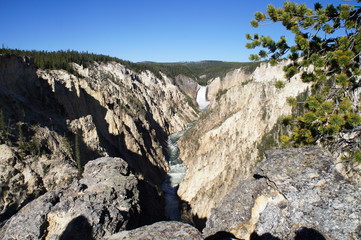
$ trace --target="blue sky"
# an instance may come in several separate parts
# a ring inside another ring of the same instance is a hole
[[[282,35],[288,36],[279,25],[270,25],[261,27],[257,29],[252,28],[249,23],[256,11],[265,11],[267,5],[271,3],[277,7],[281,7],[284,1],[246,0],[111,0],[86,1],[77,0],[0,0],[0,43],[10,48],[45,50],[49,51],[70,49],[104,54],[135,62],[142,61],[172,62],[181,61],[215,60],[232,61],[248,61],[248,56],[251,52],[245,48],[245,34],[257,32],[275,37]],[[318,1],[324,5],[331,3],[338,4],[346,2],[341,0],[331,0],[329,1]],[[296,0],[296,2],[312,6],[317,1],[307,0]]]

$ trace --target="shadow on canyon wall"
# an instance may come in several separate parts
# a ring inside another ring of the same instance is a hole
[[[157,179],[156,184],[160,184],[166,173],[160,168],[151,163],[148,159],[146,155],[152,152],[151,137],[148,130],[144,128],[140,120],[135,120],[136,127],[143,137],[145,144],[141,151],[142,155],[136,154],[128,150],[124,143],[124,135],[116,135],[110,134],[108,130],[109,126],[105,119],[106,114],[108,110],[104,107],[93,97],[80,87],[78,95],[73,85],[70,89],[58,81],[55,81],[53,86],[54,92],[46,80],[38,78],[36,71],[37,69],[30,58],[24,62],[23,58],[10,55],[4,55],[0,57],[0,106],[4,112],[6,123],[15,123],[19,121],[30,124],[37,124],[55,131],[62,136],[69,132],[67,125],[67,120],[72,120],[91,115],[99,137],[100,146],[112,157],[121,157],[128,162],[135,172],[143,174],[147,181],[153,182]],[[155,130],[156,136],[162,146],[163,152],[166,155],[166,143],[167,135],[165,132],[154,119],[151,113],[146,112],[146,120],[150,123],[151,128]],[[100,157],[99,153],[94,150],[89,149],[81,138],[81,152],[83,160],[83,166],[88,161]]]
[[[10,55],[2,55],[0,58],[0,106],[5,116],[5,120],[8,125],[22,122],[28,125],[38,125],[42,127],[47,127],[62,136],[67,136],[74,139],[75,135],[69,131],[67,124],[67,120],[72,120],[91,115],[93,119],[99,139],[100,145],[111,157],[120,157],[127,161],[132,171],[136,174],[144,176],[144,180],[140,180],[139,188],[142,207],[148,206],[146,212],[147,217],[141,219],[142,225],[152,223],[156,221],[164,220],[163,210],[158,207],[160,195],[158,187],[166,174],[164,170],[149,161],[147,154],[152,152],[151,137],[148,131],[143,127],[141,121],[134,121],[137,127],[144,139],[145,145],[141,151],[141,155],[135,153],[128,150],[125,145],[125,134],[115,135],[108,132],[109,126],[105,119],[106,114],[108,110],[104,107],[93,97],[80,87],[78,94],[73,85],[70,89],[59,81],[55,81],[53,87],[45,80],[38,77],[36,73],[37,69],[31,59]],[[81,165],[83,166],[89,161],[101,156],[96,150],[89,149],[81,137],[79,139],[79,145],[81,157]],[[164,131],[154,119],[151,113],[146,113],[146,117],[160,142],[165,152],[167,135]],[[23,206],[16,206],[7,213],[7,218],[17,212]],[[149,200],[149,194],[155,196],[155,199]],[[34,196],[30,201],[39,196]]]
[[[108,130],[109,126],[105,119],[105,116],[108,110],[104,107],[93,97],[80,87],[78,95],[73,85],[70,89],[58,81],[54,81],[54,92],[46,80],[38,78],[35,66],[29,58],[24,62],[21,57],[5,55],[0,58],[0,106],[3,110],[5,114],[5,121],[14,123],[19,121],[31,124],[38,124],[43,127],[47,127],[57,132],[62,136],[69,131],[67,128],[67,120],[72,120],[91,115],[99,137],[100,146],[112,157],[121,157],[125,159],[136,172],[143,174],[148,181],[153,181],[166,174],[163,170],[149,162],[145,154],[152,151],[151,137],[148,131],[144,128],[139,120],[135,122],[138,130],[144,138],[145,147],[142,151],[142,156],[129,151],[124,144],[124,135],[116,135],[110,134]],[[167,134],[165,132],[154,119],[151,113],[147,112],[146,119],[154,130],[156,134],[156,138],[160,140],[165,155]],[[87,148],[84,142],[81,142],[82,156],[85,160],[83,164],[90,160],[96,159],[100,155],[95,151]],[[20,70],[15,72],[14,68]],[[158,180],[157,184],[161,184]]]

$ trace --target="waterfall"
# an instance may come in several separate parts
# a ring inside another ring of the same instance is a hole
[[[168,163],[170,167],[170,171],[169,171],[165,180],[162,185],[162,189],[164,193],[165,201],[165,215],[169,220],[178,221],[181,219],[180,205],[180,201],[177,192],[179,183],[183,180],[186,172],[186,167],[182,162],[179,157],[179,149],[177,145],[177,142],[194,123],[189,123],[187,129],[176,133],[169,136],[167,141]]]
[[[208,106],[210,104],[209,100],[208,102],[206,97],[207,91],[207,86],[200,86],[199,91],[198,89],[196,100],[198,104],[200,109],[203,110],[205,110]]]

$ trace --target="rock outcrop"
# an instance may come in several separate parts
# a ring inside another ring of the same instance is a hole
[[[239,68],[214,81],[208,86],[208,100],[213,101],[207,111],[203,112],[197,124],[186,133],[179,143],[181,158],[187,167],[187,174],[177,191],[183,201],[184,219],[191,221],[208,219],[203,237],[195,228],[181,222],[155,222],[164,220],[164,202],[160,188],[168,169],[166,146],[167,136],[186,128],[187,123],[198,119],[198,111],[191,106],[200,86],[191,79],[181,75],[172,80],[163,74],[158,79],[151,71],[135,72],[116,62],[100,63],[96,62],[83,66],[73,63],[73,71],[37,69],[30,58],[0,54],[0,106],[2,115],[0,145],[0,238],[5,240],[22,239],[62,240],[67,239],[204,239],[217,239],[223,236],[247,239],[307,239],[310,235],[325,239],[357,239],[361,237],[360,213],[360,186],[350,182],[337,172],[335,162],[328,153],[319,148],[288,149],[266,152],[267,158],[255,167],[262,158],[266,135],[276,128],[282,116],[291,114],[292,109],[286,102],[286,97],[294,97],[307,90],[309,85],[301,81],[297,75],[290,80],[282,90],[273,86],[276,81],[284,81],[282,65],[274,67],[263,63],[251,74]],[[359,145],[359,135],[352,133],[352,139]]]
[[[77,77],[63,70],[38,70],[37,73],[40,78],[46,80],[54,93],[55,98],[64,108],[72,130],[79,128],[83,134],[82,139],[87,148],[96,150],[101,153],[105,152],[111,156],[121,156],[129,161],[130,165],[138,172],[151,181],[158,183],[162,180],[162,173],[157,168],[163,171],[168,169],[165,158],[164,145],[167,135],[184,129],[189,121],[195,120],[197,114],[189,105],[186,98],[176,86],[172,84],[172,80],[163,75],[163,79],[156,78],[152,73],[148,71],[137,74],[118,63],[95,63],[87,68],[73,64],[74,69],[83,77]]]
[[[83,162],[97,156],[121,156],[127,159],[133,159],[130,165],[145,177],[157,183],[163,179],[159,177],[168,168],[165,158],[165,142],[168,135],[175,132],[183,130],[189,122],[197,119],[197,113],[190,105],[189,99],[173,84],[173,80],[164,75],[162,79],[158,79],[154,74],[148,71],[137,73],[116,62],[90,64],[87,68],[73,63],[74,72],[70,73],[64,70],[49,70],[37,69],[30,58],[8,55],[0,55],[0,105],[8,123],[21,122],[28,124],[38,123],[42,127],[46,126],[63,136],[66,132],[80,133],[83,151]],[[148,168],[148,172],[141,171]]]
[[[206,112],[204,112],[197,124],[185,134],[179,143],[181,158],[188,169],[184,180],[180,185],[178,193],[182,200],[187,201],[192,210],[192,214],[199,218],[206,218],[210,216],[211,209],[217,206],[223,198],[235,185],[239,179],[246,179],[251,173],[251,169],[259,158],[259,152],[256,145],[261,144],[263,138],[276,124],[280,117],[291,113],[291,108],[286,102],[286,97],[296,96],[307,89],[307,84],[303,83],[297,76],[291,79],[282,90],[274,87],[275,80],[284,80],[283,75],[282,65],[272,67],[266,64],[261,64],[252,75],[246,78],[240,77],[249,75],[234,71],[234,82],[226,84],[232,86],[220,96],[218,101],[213,101]]]
[[[31,142],[36,152],[36,156],[31,155],[23,156],[24,152],[18,147],[11,147],[5,144],[0,145],[0,166],[1,170],[0,185],[1,196],[0,203],[0,222],[9,217],[30,201],[38,197],[47,191],[67,187],[75,178],[79,176],[79,171],[72,160],[68,156],[70,155],[69,150],[64,143],[64,138],[55,132],[38,126],[33,129],[35,142]],[[43,150],[52,154],[40,153]]]
[[[45,190],[43,185],[38,174],[35,172],[27,165],[21,161],[16,157],[14,152],[11,148],[6,145],[0,145],[0,171],[1,175],[0,180],[0,221],[9,217],[13,214],[22,206],[26,204],[33,199],[41,195]]]
[[[251,78],[251,73],[246,72],[243,68],[239,68],[241,69],[236,69],[228,73],[223,77],[218,77],[214,79],[211,79],[207,89],[207,99],[212,102],[216,100],[217,98],[217,94],[219,95],[220,92],[225,91],[240,84],[242,82],[244,83],[245,80],[250,80]]]
[[[69,187],[60,190],[50,191],[28,204],[6,222],[4,226],[0,231],[0,239],[7,239],[75,239],[80,236],[83,239],[101,239],[106,235],[110,235],[122,230],[133,228],[141,223],[140,214],[144,211],[148,211],[140,200],[139,181],[133,173],[129,171],[128,164],[123,160],[119,158],[113,158],[105,157],[91,161],[85,165],[83,176],[80,180],[75,180]],[[145,206],[151,208],[155,206]]]
[[[361,148],[361,125],[351,130],[346,129],[337,135],[334,141],[330,144],[329,148],[332,149],[333,156],[338,159],[337,168],[340,173],[351,181],[357,184],[361,184],[361,164],[353,159],[349,159],[348,152],[351,148],[355,150]],[[361,90],[361,86],[359,89]],[[360,98],[361,100],[361,93]]]
[[[253,172],[253,177],[243,180],[225,197],[220,205],[213,210],[204,230],[204,235],[211,235],[219,231],[230,232],[240,239],[327,239],[353,240],[361,238],[361,186],[350,183],[336,171],[335,161],[328,152],[323,149],[315,147],[295,149],[283,149],[266,152],[266,159],[259,163]]]
[[[173,82],[176,85],[184,92],[193,99],[193,102],[196,99],[197,91],[199,87],[199,84],[193,79],[189,77],[183,75],[179,75],[175,77]]]
[[[187,224],[179,222],[170,221],[166,222],[160,222],[156,223],[129,231],[124,231],[113,235],[104,239],[105,240],[145,240],[143,239],[152,240],[170,240],[168,239],[177,240],[202,240],[203,238],[200,232],[195,228]]]
[[[160,80],[148,71],[137,73],[116,62],[89,64],[87,68],[73,63],[73,73],[62,70],[51,70],[37,69],[31,58],[11,55],[0,55],[0,106],[7,128],[6,140],[0,139],[6,146],[2,146],[9,154],[1,156],[1,179],[0,222],[8,218],[27,203],[45,192],[67,187],[73,180],[79,176],[82,168],[89,160],[104,156],[121,157],[126,160],[136,176],[142,180],[139,184],[147,189],[148,182],[155,187],[160,186],[168,168],[166,160],[166,139],[169,134],[184,129],[187,123],[196,119],[198,114],[190,105],[189,100],[166,75]],[[155,192],[151,188],[150,192],[159,196],[160,192]],[[152,209],[156,209],[162,204],[158,201],[158,206]]]

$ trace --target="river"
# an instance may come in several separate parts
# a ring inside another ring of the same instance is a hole
[[[164,193],[165,199],[165,214],[166,218],[170,220],[179,221],[181,217],[180,208],[180,200],[177,194],[179,184],[183,179],[185,175],[186,171],[186,167],[179,158],[179,149],[177,145],[177,142],[184,134],[193,123],[189,123],[187,129],[176,133],[169,136],[167,141],[168,163],[170,167],[170,171],[168,173],[167,177],[162,185],[162,189]]]
[[[165,200],[165,215],[168,220],[178,221],[181,220],[180,201],[177,192],[179,185],[182,181],[185,175],[186,171],[186,167],[182,162],[179,157],[179,150],[177,142],[195,122],[192,122],[188,124],[187,128],[179,132],[173,134],[168,137],[167,144],[168,162],[170,169],[165,180],[162,185],[162,189],[164,194]],[[196,100],[199,106],[202,111],[206,110],[210,102],[206,100],[207,86],[200,86],[200,89],[198,90]]]

